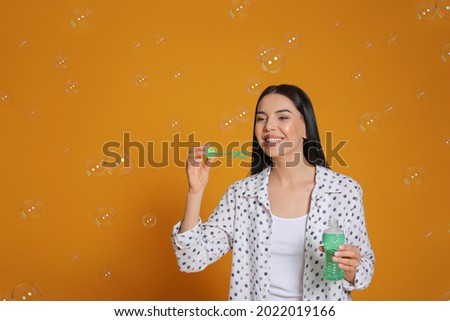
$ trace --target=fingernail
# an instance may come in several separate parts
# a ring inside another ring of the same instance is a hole
[[[342,245],[340,245],[339,248],[339,250],[344,250],[344,246]]]
[[[334,256],[339,257],[340,256],[340,252],[336,251],[334,254]]]

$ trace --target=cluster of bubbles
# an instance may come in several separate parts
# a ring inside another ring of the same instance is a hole
[[[227,132],[231,132],[237,127],[235,126],[239,123],[243,123],[241,124],[248,122],[250,118],[250,113],[248,108],[244,106],[240,106],[238,107],[237,107],[233,115],[225,114],[221,117],[220,123],[220,127],[223,131]]]
[[[106,166],[106,160],[92,159],[88,160],[85,166],[85,172],[87,176],[97,178],[102,176],[106,173],[117,177],[121,177],[129,175],[135,167],[134,159],[131,155],[127,153],[123,153],[121,156],[119,161],[115,159],[113,166]]]
[[[450,0],[438,0],[434,1],[429,1],[423,2],[418,5],[416,9],[417,16],[420,21],[430,21],[434,20],[436,16],[438,16],[443,19],[450,19]]]

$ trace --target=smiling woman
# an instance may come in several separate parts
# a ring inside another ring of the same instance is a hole
[[[374,269],[374,255],[367,235],[362,198],[362,188],[355,180],[330,169],[323,154],[312,104],[305,92],[296,86],[289,85],[269,86],[261,95],[257,103],[254,124],[251,176],[240,180],[230,186],[207,221],[202,223],[199,216],[202,198],[208,180],[213,158],[202,161],[202,156],[208,153],[208,145],[191,149],[186,165],[189,187],[184,218],[173,227],[172,242],[180,270],[184,272],[199,272],[231,250],[233,253],[229,300],[279,300],[288,301],[311,300],[351,300],[351,291],[365,288],[370,284]],[[330,219],[339,220],[339,229],[347,235],[346,243],[334,253],[333,260],[343,272],[344,279],[331,281],[324,279],[322,274],[325,258],[321,237]]]

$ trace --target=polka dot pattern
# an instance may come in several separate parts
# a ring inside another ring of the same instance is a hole
[[[271,168],[269,167],[259,173],[238,181],[231,185],[221,199],[218,205],[206,222],[199,221],[194,228],[179,234],[180,222],[175,225],[172,232],[172,242],[180,271],[185,272],[199,272],[231,250],[233,255],[229,295],[229,300],[266,300],[269,292],[270,241],[272,222],[267,186]],[[352,178],[321,166],[316,166],[315,186],[312,193],[310,209],[306,224],[305,247],[305,266],[303,278],[303,300],[351,300],[351,291],[363,289],[369,285],[374,271],[374,254],[367,235],[362,197],[363,193],[359,184]],[[362,259],[356,273],[355,283],[351,284],[345,280],[337,281],[327,281],[322,278],[322,273],[325,256],[319,249],[322,233],[327,228],[329,217],[338,218],[340,227],[346,234],[346,243],[358,246],[362,255]]]

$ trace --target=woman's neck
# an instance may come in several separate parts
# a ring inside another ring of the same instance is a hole
[[[303,162],[302,160],[297,163],[289,162],[285,162],[281,159],[274,159],[273,162],[271,171],[270,178],[273,182],[275,181],[279,184],[286,186],[292,186],[305,183],[314,182],[315,178],[316,168],[308,162],[302,157]]]

